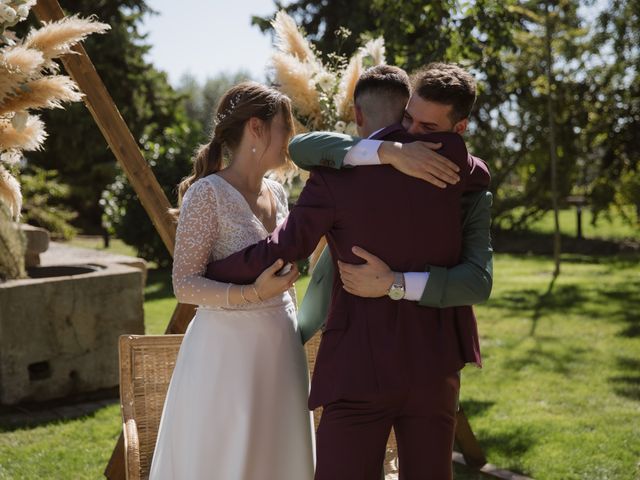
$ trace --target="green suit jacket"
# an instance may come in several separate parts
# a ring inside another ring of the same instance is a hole
[[[426,266],[425,271],[429,271],[429,278],[419,303],[424,306],[444,308],[454,306],[471,305],[487,301],[492,287],[492,252],[490,234],[492,194],[488,191],[467,193],[463,198],[463,245],[461,263],[453,268]],[[301,168],[307,170],[313,167],[322,166],[339,169],[343,167],[343,161],[350,148],[360,141],[360,138],[329,132],[314,132],[294,137],[289,146],[290,155],[295,163]],[[303,341],[309,340],[323,325],[327,316],[333,282],[334,270],[329,251],[325,248],[316,265],[298,313],[298,321]]]

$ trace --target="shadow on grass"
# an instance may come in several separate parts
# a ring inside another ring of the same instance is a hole
[[[117,387],[71,397],[41,402],[24,403],[13,406],[0,406],[0,433],[9,432],[17,430],[27,430],[43,426],[63,424],[75,420],[93,417],[98,411],[119,403]]]
[[[481,434],[479,440],[481,445],[489,457],[494,457],[498,455],[502,457],[511,459],[514,463],[507,465],[500,465],[500,467],[525,474],[523,466],[519,461],[535,443],[535,441],[530,432],[522,428],[516,428],[507,432],[488,434]]]
[[[617,357],[617,366],[619,371],[618,375],[609,378],[609,382],[613,384],[613,388],[616,394],[636,401],[640,401],[640,360],[628,357]]]
[[[496,403],[492,401],[479,401],[471,399],[467,399],[460,402],[468,418],[479,416],[483,415],[485,411],[492,407]]]
[[[618,335],[623,337],[636,338],[640,337],[640,295],[637,293],[640,292],[640,280],[636,280],[622,285],[617,285],[616,290],[608,290],[600,292],[603,301],[614,302],[618,305],[617,314],[625,325]]]
[[[174,296],[173,292],[171,274],[171,269],[167,268],[162,269],[152,269],[148,271],[147,282],[145,288],[145,301],[169,298]]]
[[[454,480],[486,480],[491,477],[489,477],[481,473],[466,466],[455,463],[453,465],[454,477],[453,475]]]
[[[579,315],[587,320],[603,320],[622,323],[622,328],[618,335],[623,337],[636,338],[640,336],[640,279],[628,281],[620,277],[608,277],[607,271],[615,273],[621,270],[629,270],[637,266],[640,259],[636,254],[627,259],[621,257],[596,259],[593,263],[599,263],[608,267],[606,272],[597,272],[592,283],[585,285],[564,284],[555,285],[556,278],[552,278],[545,292],[533,288],[507,291],[491,299],[489,304],[493,308],[503,309],[515,317],[531,316],[530,334],[522,340],[535,336],[539,320],[546,315],[570,313]],[[585,258],[574,256],[573,260],[579,263],[587,263]],[[602,317],[606,307],[606,318]]]
[[[534,336],[540,317],[542,314],[544,309],[547,308],[549,303],[554,300],[553,289],[559,273],[555,271],[546,292],[539,296],[533,311],[531,328],[529,334],[530,336]],[[572,303],[578,303],[579,293],[577,289],[573,288],[571,291]]]
[[[561,340],[555,337],[534,337],[535,345],[515,358],[512,357],[507,360],[509,371],[518,372],[525,367],[535,366],[542,370],[552,372],[569,377],[574,370],[575,365],[583,361],[585,355],[589,354],[591,350],[587,348],[562,344],[560,346]]]
[[[545,233],[526,231],[509,231],[493,228],[492,233],[492,240],[494,251],[500,253],[549,255],[553,253],[553,233]],[[630,252],[640,252],[640,243],[636,237],[622,240],[611,240],[595,238],[588,238],[578,239],[563,233],[561,240],[563,253],[569,253],[581,255],[613,255]]]
[[[562,254],[562,264],[586,264],[607,265],[607,271],[612,271],[622,269],[633,268],[637,266],[639,261],[639,257],[637,253],[631,253],[629,252],[616,255],[609,255],[605,256],[595,255]]]
[[[553,291],[555,280],[552,280],[547,290],[543,293],[536,289],[514,290],[508,291],[497,297],[490,298],[490,307],[504,309],[520,315],[524,312],[531,311],[531,317],[537,320],[547,311],[562,312],[567,312],[579,306],[585,301],[586,297],[584,293],[578,286],[572,285],[563,285],[558,287]]]

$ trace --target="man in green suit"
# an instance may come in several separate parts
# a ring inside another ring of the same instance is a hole
[[[469,113],[475,100],[475,82],[469,73],[454,65],[430,64],[414,76],[412,95],[408,75],[397,67],[381,66],[368,69],[359,80],[354,93],[354,109],[360,138],[335,133],[317,132],[295,136],[289,147],[291,157],[300,168],[307,169],[317,166],[336,168],[381,164],[390,164],[402,172],[429,182],[441,188],[457,182],[456,166],[435,151],[440,146],[421,142],[404,144],[366,139],[389,125],[400,122],[409,133],[418,134],[440,131],[451,131],[461,134],[467,129]],[[361,265],[340,264],[340,274],[346,290],[355,295],[366,297],[381,297],[400,287],[405,298],[430,307],[443,307],[471,305],[483,302],[489,297],[492,285],[492,251],[490,237],[490,209],[493,195],[486,191],[465,194],[462,205],[463,247],[461,263],[451,268],[428,266],[425,272],[392,272],[382,260],[354,245],[354,253],[367,261]],[[303,342],[308,340],[324,325],[330,301],[334,270],[329,251],[325,248],[313,271],[309,286],[298,313],[298,320]],[[485,165],[481,160],[476,159],[479,165]]]

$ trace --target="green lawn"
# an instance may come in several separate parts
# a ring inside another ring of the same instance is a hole
[[[528,474],[538,479],[630,480],[639,478],[640,440],[640,290],[640,256],[591,258],[565,256],[561,274],[547,295],[551,280],[552,262],[546,257],[496,255],[494,293],[488,303],[477,308],[484,359],[484,369],[468,368],[463,372],[462,403],[491,463]],[[99,479],[120,429],[119,408],[113,404],[85,418],[14,430],[0,429],[0,479]],[[162,333],[175,306],[168,271],[151,270],[146,288],[145,321],[148,333]],[[305,291],[308,278],[302,278],[297,285],[300,295]],[[459,468],[455,478],[469,480],[476,476],[463,474]]]
[[[609,258],[564,257],[563,271],[548,294],[553,264],[546,258],[498,255],[495,264],[494,291],[490,302],[477,308],[485,366],[481,371],[468,366],[463,375],[462,401],[477,435],[487,451],[491,463],[528,473],[535,478],[566,480],[638,479],[640,474],[637,464],[640,456],[640,256]]]

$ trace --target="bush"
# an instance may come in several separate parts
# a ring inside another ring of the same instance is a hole
[[[47,229],[53,238],[69,240],[76,235],[77,229],[69,223],[79,215],[67,206],[70,195],[70,189],[69,185],[59,182],[57,170],[47,170],[30,164],[23,173],[19,175],[24,199],[23,208],[23,218],[24,222]]]
[[[120,171],[115,180],[102,192],[100,203],[103,210],[102,221],[103,226],[110,235],[115,235],[126,243],[136,248],[138,255],[146,260],[156,262],[161,268],[171,264],[171,257],[124,173]],[[143,153],[150,165],[162,189],[172,205],[177,205],[177,185],[182,178],[189,174],[192,168],[192,156],[201,138],[201,132],[197,124],[193,124],[183,119],[174,126],[164,129],[161,139],[151,139],[147,137],[142,139]]]

